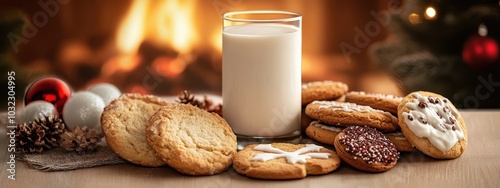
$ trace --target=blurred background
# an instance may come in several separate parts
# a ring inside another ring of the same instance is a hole
[[[303,15],[303,50],[302,81],[331,80],[346,82],[351,89],[404,96],[411,91],[422,90],[432,91],[448,97],[458,108],[500,108],[500,70],[498,43],[500,36],[500,1],[483,0],[479,1],[452,0],[387,0],[365,1],[317,0],[313,1],[299,0],[155,0],[148,1],[135,0],[54,0],[22,1],[0,0],[0,70],[4,76],[0,83],[7,88],[7,71],[16,71],[16,97],[22,102],[24,90],[30,83],[43,76],[56,76],[66,81],[76,91],[85,89],[94,84],[104,82],[112,83],[124,92],[131,92],[160,95],[179,95],[182,90],[220,95],[222,88],[222,67],[221,14],[230,11],[260,9],[271,9],[293,11]],[[1,92],[2,100],[6,101],[6,92]]]

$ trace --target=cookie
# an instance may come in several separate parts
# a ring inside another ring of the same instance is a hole
[[[272,143],[274,144],[255,144],[249,145],[235,155],[233,163],[234,170],[238,173],[249,177],[263,179],[298,179],[306,177],[308,175],[319,175],[326,174],[335,170],[340,166],[340,159],[334,151],[312,144]]]
[[[342,126],[346,126],[357,125],[361,126],[366,125],[377,129],[383,132],[390,132],[395,131],[398,127],[398,122],[397,118],[390,113],[385,111],[374,109],[368,106],[360,105],[353,103],[342,102],[328,101],[314,101],[306,106],[306,110],[305,112],[308,116],[312,118],[328,124]]]
[[[402,100],[404,98],[396,96],[385,94],[368,93],[360,91],[351,91],[346,94],[345,101],[362,105],[366,105],[372,107],[372,108],[386,111],[390,112],[394,114],[397,114],[398,106]]]
[[[334,144],[334,140],[335,138],[345,127],[341,127],[330,125],[317,121],[312,121],[305,131],[307,136],[308,136],[312,139],[317,141],[321,143],[332,145]]]
[[[465,150],[467,146],[467,130],[465,122],[458,111],[448,99],[438,94],[421,91],[411,93],[404,98],[398,109],[398,117],[400,126],[403,133],[410,143],[423,153],[431,157],[439,159],[451,159],[459,157]]]
[[[308,127],[313,120],[314,122],[314,120],[305,114],[305,108],[302,108],[301,113],[301,132],[305,132]]]
[[[305,107],[304,105],[301,111],[301,128],[302,132],[305,132],[308,127],[312,121],[314,121],[315,120],[308,116],[307,116],[305,112]],[[339,98],[338,98],[333,101],[340,102],[344,102],[345,100],[345,95],[344,95]]]
[[[184,174],[191,175],[211,175],[223,172],[231,165],[233,157],[237,150],[236,136],[226,121],[217,114],[208,112],[188,104],[172,104],[161,108],[152,116],[146,129],[146,135],[148,143],[153,149],[159,157],[171,167]]]
[[[369,172],[383,172],[389,170],[396,165],[400,155],[394,144],[382,133],[373,128],[366,126],[350,126],[345,129],[335,137],[334,146],[339,156],[342,160],[358,170]]]
[[[169,105],[169,103],[155,96],[150,95],[128,94],[124,94],[112,101],[104,110],[101,117],[101,125],[108,145],[117,155],[126,160],[137,165],[153,167],[161,166],[165,164],[161,159],[157,157],[154,151],[147,143],[145,135],[145,129],[149,118],[162,106]]]
[[[345,100],[346,96],[344,95],[342,95],[342,96],[334,100],[334,101],[339,102],[347,102]]]
[[[346,126],[337,126],[326,124],[318,121],[314,121],[310,123],[310,125],[305,131],[306,135],[312,139],[321,143],[325,144],[334,145],[334,139]],[[399,152],[412,152],[416,150],[400,131],[396,131],[398,132],[384,133],[384,135],[391,140],[394,144]]]
[[[413,146],[406,138],[402,132],[398,131],[397,132],[389,133],[385,133],[386,136],[393,142],[396,147],[398,151],[403,152],[411,152],[418,151]]]
[[[315,100],[334,100],[341,97],[348,91],[348,87],[346,83],[338,82],[327,80],[323,81],[316,81],[302,84],[302,105],[305,105]]]

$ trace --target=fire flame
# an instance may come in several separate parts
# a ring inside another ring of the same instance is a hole
[[[153,19],[155,19],[154,24],[150,25],[150,26],[154,27],[148,30],[154,32],[147,35],[150,36],[158,36],[157,40],[162,41],[170,41],[173,48],[177,51],[182,54],[187,53],[193,49],[193,44],[197,44],[197,39],[195,33],[193,32],[197,30],[193,17],[194,13],[194,1],[187,1],[173,0],[168,1],[158,1],[159,5],[154,7],[156,7],[156,13]],[[158,29],[155,32],[154,28]],[[150,2],[156,2],[155,0]]]
[[[141,44],[146,41],[166,50],[172,50],[177,53],[177,57],[169,57],[161,56],[150,62],[154,71],[160,75],[172,78],[177,76],[183,72],[187,64],[191,63],[193,56],[194,47],[200,47],[200,43],[207,42],[203,35],[212,33],[206,31],[206,28],[197,28],[201,22],[196,22],[195,11],[197,1],[165,0],[157,0],[153,1],[141,0],[134,0],[119,26],[116,38],[116,45],[121,57],[112,59],[104,64],[102,71],[103,75],[109,77],[116,73],[131,71],[141,64],[138,52]],[[216,30],[212,30],[214,38],[210,36],[212,49],[218,50],[219,54],[222,53],[218,46],[221,46],[221,37],[216,35],[222,35]]]
[[[142,42],[146,40],[157,43],[161,46],[166,46],[171,48],[182,54],[190,53],[197,41],[197,35],[193,32],[197,30],[194,20],[195,1],[168,0],[158,1],[147,1],[137,0],[133,2],[127,15],[119,27],[116,43],[120,51],[124,53],[131,53],[136,52]]]
[[[143,20],[145,20],[145,14],[149,1],[135,1],[132,5],[129,14],[125,18],[120,27],[117,37],[117,45],[119,50],[125,53],[131,53],[136,52],[138,48],[144,37],[143,28]]]

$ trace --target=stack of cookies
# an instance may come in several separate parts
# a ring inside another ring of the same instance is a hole
[[[110,103],[104,110],[101,119],[102,128],[108,145],[117,155],[130,162],[141,166],[154,167],[167,165],[184,174],[193,175],[210,175],[222,172],[231,165],[233,156],[236,152],[236,137],[232,130],[225,120],[215,113],[210,113],[188,104],[177,104],[169,103],[155,96],[134,94],[124,94]]]
[[[307,135],[311,138],[325,144],[334,145],[334,138],[346,127],[357,125],[358,126],[368,126],[376,129],[386,134],[396,145],[399,151],[414,151],[414,149],[405,138],[399,130],[398,121],[396,117],[398,106],[403,98],[391,95],[369,93],[358,91],[348,91],[347,85],[341,82],[327,81],[317,81],[304,84],[302,88],[302,103],[305,107],[303,111],[307,116],[303,122],[303,126]],[[325,92],[325,88],[336,91]]]
[[[434,158],[456,158],[462,153],[466,145],[466,128],[458,112],[447,99],[439,95],[427,92],[415,92],[403,98],[391,95],[368,93],[360,91],[349,91],[345,83],[331,81],[319,81],[303,84],[302,91],[302,103],[304,107],[303,111],[306,116],[302,122],[302,126],[309,137],[324,144],[334,145],[340,158],[349,164],[361,170],[371,172],[382,172],[388,170],[395,165],[400,152],[410,152],[418,150]],[[416,125],[408,127],[408,123]],[[447,142],[446,138],[453,138]],[[433,106],[432,110],[427,106]]]

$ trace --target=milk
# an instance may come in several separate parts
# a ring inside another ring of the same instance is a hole
[[[300,130],[301,100],[301,31],[293,26],[281,24],[270,24],[254,23],[245,25],[231,26],[223,29],[223,94],[224,117],[237,135],[272,137],[286,135]]]

